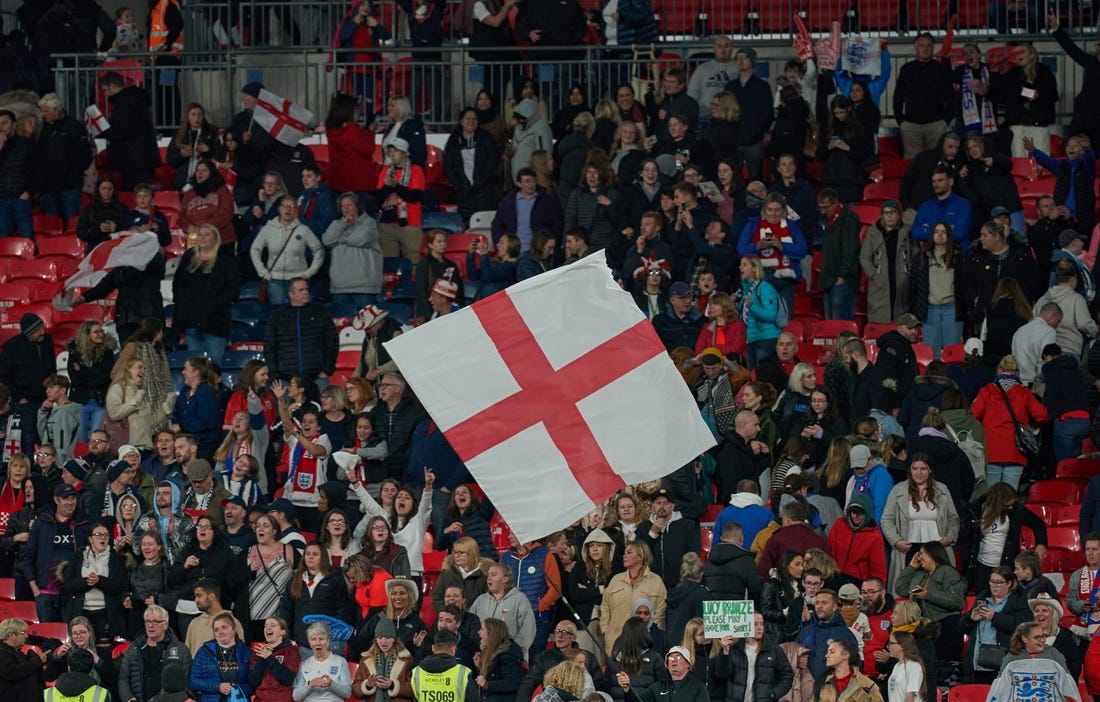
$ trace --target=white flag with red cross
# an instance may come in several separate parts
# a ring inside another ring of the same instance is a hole
[[[97,105],[93,104],[86,107],[85,114],[85,123],[94,135],[98,136],[108,129],[110,125],[107,119]]]
[[[520,540],[535,540],[575,522],[625,485],[661,478],[696,458],[715,443],[690,392],[651,325],[630,296],[614,282],[601,254],[534,277],[398,337],[384,344],[424,406]]]
[[[253,117],[256,124],[260,125],[275,139],[290,146],[295,146],[309,131],[309,123],[314,114],[308,110],[264,89],[260,89]]]

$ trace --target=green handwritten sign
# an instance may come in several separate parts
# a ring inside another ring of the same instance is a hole
[[[754,603],[750,600],[744,601],[709,601],[703,603],[704,634],[708,638],[720,638],[724,636],[732,636],[740,638],[752,636],[754,631]]]

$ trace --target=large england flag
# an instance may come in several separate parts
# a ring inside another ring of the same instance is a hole
[[[661,478],[697,457],[715,443],[690,393],[651,326],[632,299],[614,281],[600,254],[537,276],[456,312],[434,320],[389,342],[385,345],[429,413],[517,536],[524,541],[538,539],[577,520],[626,485]]]

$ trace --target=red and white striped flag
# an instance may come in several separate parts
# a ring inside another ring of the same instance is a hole
[[[295,146],[309,131],[308,125],[313,116],[312,112],[281,97],[265,89],[261,89],[257,97],[257,103],[254,109],[254,121],[270,133],[273,138],[290,146]]]
[[[93,287],[113,269],[122,266],[129,266],[143,271],[161,248],[156,233],[151,231],[145,231],[126,235],[119,238],[106,241],[98,245],[88,253],[78,266],[77,271],[65,281],[63,289],[54,299],[53,305],[61,310],[70,310],[75,290]]]
[[[536,540],[577,520],[626,485],[661,478],[695,459],[715,443],[691,394],[652,327],[632,299],[615,282],[601,256],[590,256],[572,265],[536,276],[461,310],[436,319],[386,343],[386,347],[430,415],[521,541]]]

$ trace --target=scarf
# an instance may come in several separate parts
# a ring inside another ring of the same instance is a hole
[[[906,624],[900,625],[896,625],[892,626],[892,632],[904,632],[913,633],[919,625],[920,621],[918,621]]]
[[[976,95],[969,86],[968,81],[973,80],[980,80],[987,88],[990,83],[988,66],[983,64],[977,71],[966,65],[963,66],[960,97],[961,101],[963,123],[969,130],[980,126],[982,134],[990,134],[997,130],[992,101],[987,98],[981,100],[980,113],[978,105],[980,96]]]
[[[396,210],[397,223],[404,227],[408,219],[408,204],[395,192],[391,192],[386,198],[382,205],[382,210]],[[400,169],[391,164],[386,167],[386,178],[393,177],[401,188],[408,188],[413,164],[407,163],[404,168]],[[388,222],[387,218],[383,218],[382,222]],[[396,175],[399,170],[401,175]]]
[[[380,650],[375,654],[376,676],[389,678],[393,667],[397,659],[396,651],[387,657]],[[389,690],[377,688],[375,698],[375,702],[388,702],[389,698]]]
[[[387,166],[386,177],[393,177],[401,187],[407,188],[409,184],[412,169],[407,163],[405,168],[399,168],[391,164]],[[396,175],[397,171],[400,171],[400,176]]]
[[[1086,565],[1081,571],[1081,575],[1079,581],[1079,598],[1085,602],[1092,604],[1096,603],[1097,597],[1097,591],[1100,586],[1100,570],[1095,572]],[[1084,626],[1090,626],[1100,623],[1100,612],[1083,612],[1080,616],[1079,621]]]
[[[784,218],[778,223],[773,225],[761,216],[751,240],[754,244],[764,238],[764,234],[773,234],[775,239],[782,244],[790,244],[794,242],[790,232],[788,221]],[[757,254],[764,268],[772,270],[773,274],[777,271],[791,268],[791,260],[779,250],[775,248],[768,247],[758,250]]]
[[[147,407],[160,408],[171,390],[171,379],[168,372],[166,355],[151,342],[138,342],[136,350],[136,356],[142,360],[145,366],[146,373],[143,383]],[[168,426],[168,417],[159,412],[154,412],[153,416],[157,418],[153,423],[152,429],[158,431]]]
[[[10,516],[24,507],[25,499],[23,489],[15,490],[9,481],[5,481],[3,488],[0,492],[0,528],[6,528]]]

